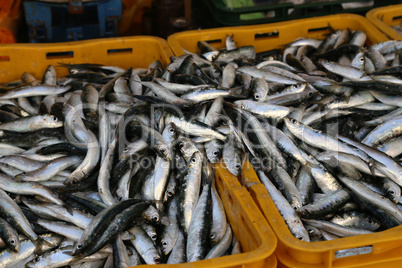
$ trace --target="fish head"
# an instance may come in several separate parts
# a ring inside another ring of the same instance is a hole
[[[59,120],[56,116],[52,115],[43,115],[42,118],[43,123],[46,124],[56,126],[61,126],[59,127],[63,126],[63,122]]]
[[[12,236],[7,239],[7,243],[14,252],[19,252],[20,246],[19,238],[17,237]]]
[[[173,122],[169,122],[171,123],[167,124],[163,131],[162,137],[169,143],[173,144],[176,139],[176,138],[178,134],[176,125]]]
[[[285,123],[287,128],[293,133],[293,131],[297,131],[297,130],[301,129],[302,125],[302,123],[295,119],[290,117],[285,117],[284,120]]]
[[[169,147],[165,144],[160,144],[156,146],[156,151],[160,157],[161,156],[163,159],[167,160],[171,160],[172,158],[172,153]]]
[[[202,162],[202,157],[200,152],[198,151],[197,151],[193,153],[188,164],[188,168],[189,168],[200,165]]]
[[[309,242],[310,242],[310,240],[308,232],[305,227],[301,224],[297,224],[290,230],[293,235],[298,239],[302,241]]]
[[[239,100],[232,102],[235,103],[233,104],[242,109],[247,109],[248,105],[248,102],[245,100]]]
[[[174,243],[172,243],[171,239],[167,236],[161,239],[162,252],[166,255],[168,255],[172,250],[174,246]]]

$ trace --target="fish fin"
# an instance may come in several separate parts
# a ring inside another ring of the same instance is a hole
[[[48,246],[52,248],[54,247],[54,245],[47,241],[39,237],[38,239],[32,241],[32,242],[35,246],[34,254],[38,254],[38,255],[42,254],[45,246]]]
[[[157,208],[159,212],[163,211],[164,207],[163,200],[155,200],[156,205],[156,209]]]
[[[344,94],[343,96],[346,102],[349,103],[349,102],[351,95],[349,94]]]
[[[65,204],[64,203],[63,208],[65,208],[68,213],[72,216],[73,216],[73,208]]]
[[[311,169],[315,167],[316,165],[315,164],[308,161],[307,162],[304,166],[301,167],[305,167],[308,172],[309,174],[311,170]]]
[[[229,102],[225,101],[223,101],[223,105],[237,110],[238,109],[240,108],[235,105]]]
[[[236,87],[229,90],[229,95],[230,97],[239,98],[247,98],[247,95],[243,93],[243,86],[238,86],[240,87]]]
[[[188,112],[184,114],[184,118],[187,119],[195,118],[197,114],[199,114],[203,108],[203,107],[205,103],[201,102],[196,104],[192,107],[192,109],[188,111]]]
[[[128,231],[125,232],[124,232],[121,234],[121,238],[124,240],[131,240],[135,238],[135,235],[134,235]]]

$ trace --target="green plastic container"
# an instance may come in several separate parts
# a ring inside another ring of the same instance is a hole
[[[363,15],[372,8],[394,4],[398,4],[399,0],[374,0],[372,5],[364,0],[344,0],[322,1],[307,0],[300,4],[293,4],[292,2],[280,3],[279,0],[266,1],[258,0],[202,0],[199,13],[199,24],[204,28],[258,24],[276,22],[304,18],[328,15],[342,13],[354,13]],[[347,8],[352,4],[359,4],[363,6]],[[201,20],[206,17],[211,18],[208,20]]]

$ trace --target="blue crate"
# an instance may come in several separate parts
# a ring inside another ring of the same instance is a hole
[[[30,43],[59,42],[72,41],[96,38],[115,37],[119,35],[118,28],[118,22],[121,18],[122,10],[122,5],[121,0],[103,0],[92,2],[83,3],[79,0],[73,0],[69,3],[56,3],[29,1],[24,1],[25,16],[29,34],[29,39]]]

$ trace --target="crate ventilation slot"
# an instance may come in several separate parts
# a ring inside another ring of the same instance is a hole
[[[131,48],[120,48],[118,49],[108,49],[107,52],[108,55],[113,54],[123,54],[130,53],[130,55],[133,51],[133,49]]]
[[[331,28],[328,26],[325,27],[313,28],[312,28],[308,30],[309,34],[311,32],[328,31],[331,31]]]
[[[46,58],[49,59],[56,59],[73,58],[74,56],[74,52],[72,51],[66,51],[62,52],[50,52],[46,53]]]
[[[274,32],[264,33],[255,34],[255,39],[270,38],[275,38],[279,37],[279,32],[275,31]]]
[[[0,62],[9,62],[10,61],[10,57],[8,56],[0,56]]]
[[[215,39],[213,40],[208,40],[205,42],[210,43],[221,43],[222,41],[222,39]]]
[[[394,16],[392,20],[398,20],[402,19],[402,16],[395,16],[395,18]]]

